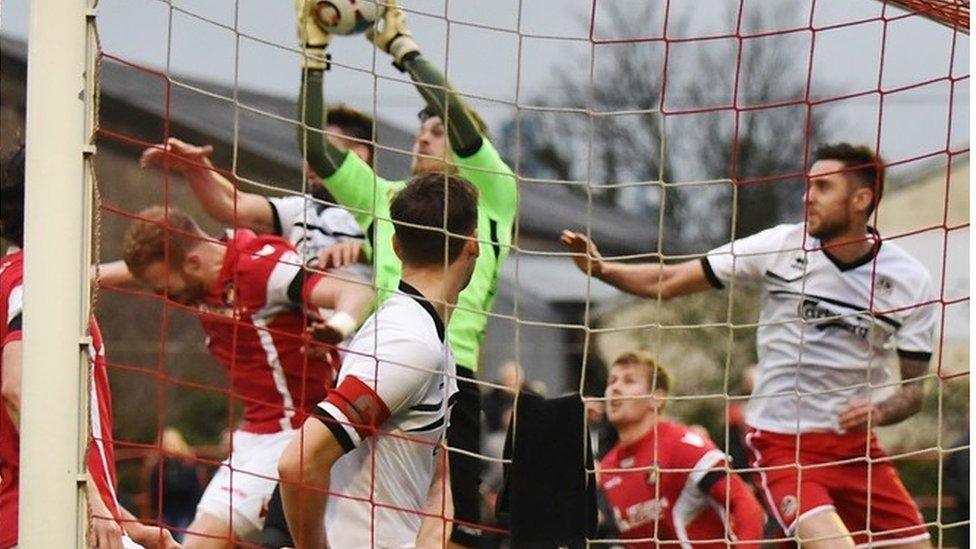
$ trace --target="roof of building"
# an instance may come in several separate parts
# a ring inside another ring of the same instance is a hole
[[[237,143],[240,150],[297,172],[301,164],[295,129],[296,99],[240,88],[235,90],[227,85],[170,75],[169,80],[161,71],[127,65],[105,58],[101,64],[100,83],[103,117],[112,117],[111,110],[122,106],[160,119],[167,115],[170,122],[228,144]],[[519,232],[539,242],[552,242],[553,250],[560,231],[565,228],[580,230],[586,226],[587,200],[562,185],[527,184],[520,186]],[[592,236],[605,253],[621,255],[654,251],[657,244],[656,226],[637,216],[602,203],[593,203],[590,210],[589,225]],[[384,153],[391,149],[410,151],[413,141],[413,133],[379,120],[377,130],[380,149],[377,155],[378,172],[383,175],[408,174],[410,160],[409,154]],[[0,36],[0,53],[4,59],[5,71],[11,69],[9,62],[24,67],[27,53],[26,42]],[[299,180],[289,176],[288,181]]]

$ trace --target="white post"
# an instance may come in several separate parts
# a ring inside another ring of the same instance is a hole
[[[31,2],[28,48],[26,135],[26,191],[22,394],[20,464],[20,546],[26,548],[83,547],[86,528],[83,486],[85,469],[84,452],[87,441],[87,362],[85,345],[89,307],[90,222],[86,210],[90,206],[85,174],[85,156],[89,127],[86,118],[90,93],[85,74],[89,50],[86,0],[35,0]]]

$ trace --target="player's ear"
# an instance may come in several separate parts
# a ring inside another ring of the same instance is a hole
[[[476,228],[466,241],[465,244],[465,249],[466,253],[470,256],[474,258],[478,257],[480,253],[480,247],[478,239],[477,229]]]
[[[652,393],[654,407],[657,412],[661,412],[664,408],[666,404],[668,396],[667,391],[660,389],[655,389]]]
[[[862,186],[858,186],[854,192],[852,198],[852,203],[858,212],[862,211],[865,212],[869,211],[874,199],[874,193],[872,189]]]
[[[182,268],[185,273],[194,274],[198,273],[202,270],[203,264],[201,255],[198,252],[192,251],[187,253]]]
[[[392,241],[393,249],[395,254],[397,258],[399,258],[402,263],[403,260],[402,251],[398,236],[395,232]]]

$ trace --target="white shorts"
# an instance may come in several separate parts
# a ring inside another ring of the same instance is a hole
[[[278,480],[278,461],[284,449],[298,431],[292,430],[269,434],[256,434],[237,430],[232,435],[232,453],[229,459],[224,461],[209,483],[197,507],[197,515],[204,513],[231,522],[231,529],[238,538],[248,540],[259,534],[263,526],[268,504]]]

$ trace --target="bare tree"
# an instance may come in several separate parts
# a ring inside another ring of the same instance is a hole
[[[824,134],[823,111],[812,112],[803,101],[807,95],[804,66],[796,67],[795,55],[771,40],[752,39],[738,42],[738,47],[714,48],[698,42],[686,42],[680,46],[694,54],[665,63],[664,42],[651,39],[596,48],[609,52],[590,64],[577,59],[572,65],[557,68],[549,95],[536,102],[550,109],[522,112],[519,140],[514,139],[514,123],[503,130],[502,149],[514,156],[514,142],[519,141],[522,149],[520,168],[524,176],[588,182],[588,186],[577,186],[595,197],[644,214],[656,223],[663,207],[664,252],[702,249],[736,236],[744,236],[781,221],[798,218],[802,205],[804,155],[808,143],[818,142]],[[639,13],[618,3],[606,3],[606,13],[600,22],[616,36],[646,37],[664,26],[661,5],[647,2]],[[747,28],[769,28],[781,12],[754,7],[741,18]],[[669,14],[668,35],[688,36],[689,14]],[[694,124],[670,124],[683,118],[680,108],[725,115],[697,117]],[[728,180],[711,185],[687,185],[705,179]],[[729,88],[725,98],[716,98],[715,88]],[[733,108],[732,76],[738,81]],[[734,22],[739,16],[733,11],[727,15]]]

